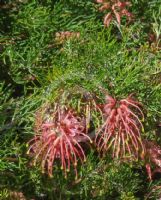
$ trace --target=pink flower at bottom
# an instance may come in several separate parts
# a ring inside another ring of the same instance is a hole
[[[53,166],[56,160],[60,160],[61,164],[61,169],[64,170],[65,176],[66,178],[68,170],[69,172],[72,164],[77,178],[77,164],[80,159],[82,163],[87,160],[83,149],[80,142],[84,141],[88,141],[92,142],[90,138],[86,133],[85,120],[77,116],[73,110],[62,108],[56,106],[55,110],[51,113],[46,114],[45,119],[46,120],[38,119],[40,127],[39,128],[38,133],[34,138],[29,141],[29,146],[28,153],[33,153],[35,158],[34,159],[34,163],[41,161],[41,166],[43,173],[47,167],[48,176],[52,176]]]

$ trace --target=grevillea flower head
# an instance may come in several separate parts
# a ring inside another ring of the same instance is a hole
[[[149,180],[153,180],[152,179],[156,172],[157,173],[161,173],[161,147],[154,142],[152,141],[144,140],[144,144],[146,149],[145,160],[144,160],[146,164],[146,168],[148,175]],[[155,168],[152,172],[152,165],[154,165]]]
[[[78,117],[76,113],[72,109],[68,109],[64,107],[61,107],[55,104],[53,109],[46,109],[43,114],[39,112],[36,117],[36,136],[29,141],[29,146],[28,153],[34,153],[34,164],[41,160],[41,166],[43,173],[47,169],[49,176],[52,176],[53,166],[56,160],[60,160],[61,164],[61,169],[64,170],[65,177],[67,176],[67,172],[69,171],[72,164],[77,178],[77,165],[79,158],[82,163],[87,160],[86,159],[85,153],[80,143],[88,141],[92,142],[90,138],[86,133],[85,121],[83,117]]]
[[[126,8],[126,7],[131,5],[130,2],[123,2],[119,0],[96,0],[96,2],[102,4],[102,6],[98,9],[102,12],[106,10],[110,11],[105,15],[104,20],[104,26],[107,27],[111,24],[110,23],[114,18],[115,17],[120,27],[121,23],[121,18],[124,16],[126,16],[130,21],[132,17],[132,15]]]
[[[106,102],[105,104],[100,106],[100,109],[101,107],[104,118],[103,123],[101,127],[97,129],[95,141],[99,151],[104,153],[105,152],[109,150],[112,150],[112,156],[118,158],[122,158],[126,159],[129,158],[133,160],[133,159],[137,159],[140,157],[138,156],[144,157],[144,155],[145,151],[141,136],[141,131],[144,131],[143,127],[142,120],[144,120],[144,116],[142,111],[140,107],[142,105],[138,102],[133,100],[130,95],[128,98],[119,101],[107,95],[106,98]]]

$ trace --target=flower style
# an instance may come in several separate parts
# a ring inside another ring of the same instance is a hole
[[[135,112],[137,112],[142,118],[142,120],[144,120],[144,116],[142,111],[140,107],[141,105],[139,102],[135,101],[129,96],[128,98],[118,101],[110,96],[106,96],[106,104],[99,106],[101,107],[104,118],[103,125],[97,130],[96,135],[95,142],[97,146],[99,151],[104,153],[110,149],[114,150],[113,151],[112,156],[118,158],[124,158],[137,159],[140,157],[138,156],[144,157],[145,151],[141,136],[141,129],[144,130],[143,125],[140,118],[139,117]]]
[[[105,0],[96,0],[97,4],[98,3],[104,4],[98,9],[102,12],[106,10],[110,10],[110,12],[109,13],[105,15],[104,20],[104,26],[107,27],[111,24],[110,23],[114,18],[115,17],[120,27],[121,24],[121,20],[122,16],[126,16],[130,21],[132,17],[132,15],[126,8],[126,7],[131,5],[130,2],[122,2],[119,0],[109,0],[111,1]]]
[[[34,162],[35,165],[39,158],[41,161],[41,166],[43,173],[47,167],[48,176],[52,176],[53,165],[56,160],[60,160],[61,164],[61,169],[64,170],[65,177],[67,177],[67,172],[70,171],[71,165],[72,163],[77,179],[77,163],[79,158],[82,163],[87,160],[83,149],[80,144],[80,142],[84,142],[88,141],[92,142],[90,138],[86,133],[85,121],[84,118],[78,117],[74,111],[70,109],[63,107],[63,108],[57,105],[56,104],[53,110],[46,109],[42,117],[42,113],[37,114],[36,123],[36,131],[37,135],[29,141],[29,146],[28,153],[32,153],[35,155]]]

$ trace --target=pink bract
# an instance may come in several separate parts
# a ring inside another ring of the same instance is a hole
[[[116,158],[134,159],[138,159],[140,156],[143,157],[145,152],[144,145],[142,141],[141,134],[142,130],[143,132],[143,127],[142,120],[144,120],[144,116],[142,111],[140,107],[142,106],[139,102],[135,101],[129,96],[128,98],[118,101],[110,96],[106,96],[106,102],[105,104],[100,106],[101,107],[104,118],[102,126],[97,130],[96,135],[95,142],[97,146],[99,151],[104,153],[111,149],[112,153],[112,156]]]
[[[33,153],[35,158],[34,159],[34,163],[41,161],[41,166],[43,173],[47,169],[49,176],[52,176],[53,166],[56,160],[60,160],[61,164],[61,169],[64,170],[65,176],[66,178],[68,170],[69,172],[72,164],[77,178],[77,164],[80,159],[82,163],[87,160],[83,149],[79,142],[85,141],[89,140],[88,141],[92,142],[90,138],[86,133],[86,124],[84,119],[77,116],[73,110],[64,108],[60,108],[59,106],[55,106],[55,108],[51,111],[47,111],[43,115],[43,120],[41,114],[37,115],[36,124],[37,124],[36,129],[37,134],[34,138],[29,141],[29,148],[28,153]]]

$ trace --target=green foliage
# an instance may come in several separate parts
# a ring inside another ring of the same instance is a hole
[[[144,138],[161,142],[159,125],[161,118],[161,71],[159,45],[160,37],[160,15],[159,0],[132,0],[132,6],[130,10],[134,15],[134,19],[128,26],[124,20],[119,29],[114,23],[108,29],[103,27],[102,16],[98,10],[98,6],[94,1],[68,0],[47,1],[33,0],[11,0],[0,2],[0,54],[0,134],[0,199],[7,199],[11,191],[23,192],[26,197],[37,199],[96,199],[100,200],[109,199],[131,200],[160,198],[159,189],[155,194],[153,189],[161,184],[158,180],[154,180],[153,184],[149,186],[144,167],[140,164],[127,164],[114,160],[110,157],[100,158],[94,149],[87,148],[86,153],[88,158],[86,163],[82,166],[78,166],[79,180],[74,180],[74,173],[69,172],[67,181],[62,175],[62,171],[55,165],[53,178],[48,178],[46,174],[41,174],[39,167],[33,167],[31,163],[32,159],[26,155],[27,148],[26,144],[34,135],[35,112],[46,103],[53,103],[57,98],[61,103],[65,98],[62,93],[72,93],[72,97],[67,103],[78,111],[82,93],[95,95],[100,103],[104,102],[104,91],[117,99],[125,98],[131,93],[143,104],[145,117],[144,125],[145,129]],[[80,37],[68,39],[61,43],[56,42],[56,33],[64,31],[80,32]],[[152,32],[156,35],[157,43],[152,47],[147,36]],[[94,116],[92,124],[99,123],[99,116]]]
[[[133,167],[129,167],[131,166],[125,164],[121,164],[116,161],[112,162],[110,162],[109,158],[105,158],[108,160],[106,161],[100,161],[96,160],[96,158],[92,156],[93,157],[90,156],[89,160],[84,167],[82,173],[83,175],[82,180],[80,183],[81,187],[80,188],[81,199],[108,199],[106,198],[113,199],[121,199],[124,197],[128,198],[126,197],[137,199],[137,193],[142,186],[141,174],[134,172]]]

